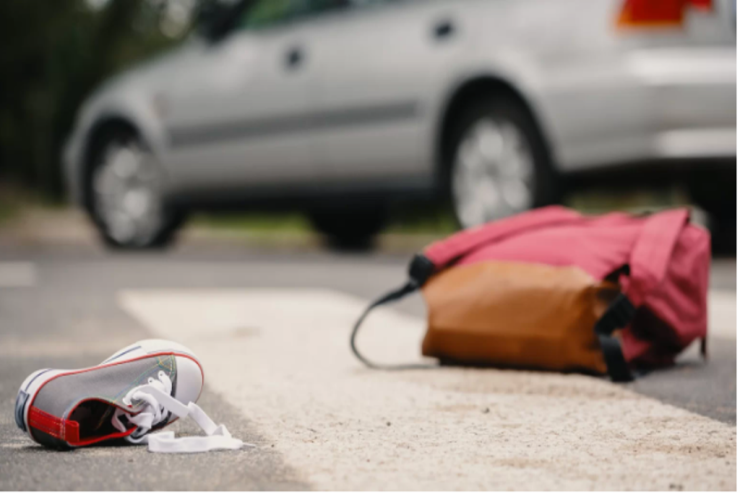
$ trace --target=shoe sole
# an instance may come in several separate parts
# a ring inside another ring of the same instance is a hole
[[[96,366],[82,369],[69,370],[49,369],[38,370],[27,377],[21,385],[16,398],[15,409],[15,418],[17,426],[33,439],[28,421],[28,412],[38,393],[45,384],[60,376],[94,370],[103,367],[112,366],[154,355],[174,355],[177,359],[179,373],[181,365],[184,372],[193,375],[196,371],[200,373],[201,385],[177,390],[176,398],[185,404],[197,401],[204,383],[204,375],[199,360],[187,347],[171,341],[153,339],[141,341],[131,345],[116,353]],[[188,378],[184,381],[192,381],[196,378]],[[173,417],[170,422],[177,418]]]

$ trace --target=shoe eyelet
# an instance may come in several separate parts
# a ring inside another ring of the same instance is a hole
[[[153,384],[155,380],[154,379],[150,377],[149,379],[148,377],[148,382],[149,384]]]

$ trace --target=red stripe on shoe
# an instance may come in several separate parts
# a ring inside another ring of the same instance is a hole
[[[53,437],[67,442],[71,444],[79,442],[79,426],[78,422],[61,419],[32,406],[28,411],[28,426],[45,433]]]
[[[86,440],[80,440],[79,429],[79,422],[62,419],[52,415],[32,406],[28,412],[28,422],[29,428],[37,430],[68,443],[69,445],[78,447],[92,444],[107,440],[121,438],[131,435],[136,429],[135,426],[124,432],[118,432],[106,435],[90,438]]]

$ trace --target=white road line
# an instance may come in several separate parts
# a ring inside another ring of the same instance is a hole
[[[306,290],[211,290],[205,291],[138,291],[121,293],[120,305],[160,337],[171,338],[190,346],[203,361],[207,384],[245,414],[302,478],[318,489],[495,489],[557,490],[606,489],[736,489],[736,428],[634,393],[600,379],[574,375],[445,368],[431,371],[379,372],[365,369],[350,355],[347,332],[366,302],[335,292]],[[407,362],[418,359],[419,342],[425,326],[422,320],[385,309],[370,318],[359,342],[369,356],[382,360]]]
[[[708,307],[709,323],[709,331],[710,337],[714,336],[728,338],[736,338],[737,312],[737,294],[733,291],[710,291]]]
[[[0,262],[0,288],[7,288],[30,287],[34,286],[37,281],[37,271],[35,265],[29,262]]]

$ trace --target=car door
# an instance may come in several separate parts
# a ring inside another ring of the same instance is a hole
[[[305,6],[302,0],[257,0],[238,16],[232,32],[221,41],[201,43],[197,48],[184,81],[172,80],[172,90],[164,95],[167,100],[166,126],[170,141],[169,162],[176,188],[180,190],[228,192],[231,188],[241,193],[246,189],[264,190],[265,186],[291,186],[313,180],[315,171],[315,159],[310,136],[299,123],[305,119],[311,90],[310,75],[299,50],[302,34],[300,23],[294,21]]]
[[[310,36],[312,64],[318,78],[318,98],[326,123],[317,134],[320,173],[331,176],[331,181],[353,183],[362,178],[366,185],[373,182],[397,184],[399,179],[433,179],[433,107],[441,90],[443,77],[457,54],[460,34],[454,12],[454,2],[377,0],[346,0],[333,15],[325,15]]]

